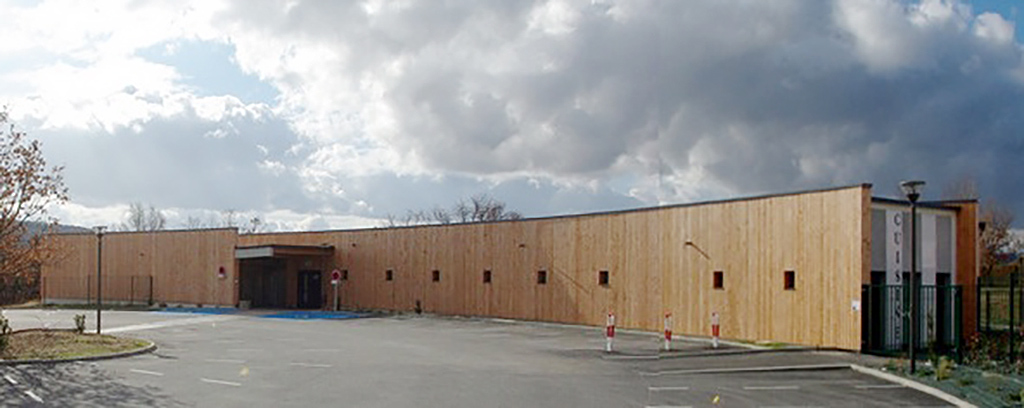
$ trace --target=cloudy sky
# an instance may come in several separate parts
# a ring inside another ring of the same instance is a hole
[[[100,1],[0,0],[0,97],[18,128],[43,141],[48,162],[63,165],[73,201],[53,211],[66,223],[89,226],[119,222],[131,201],[164,209],[173,228],[190,216],[211,219],[224,210],[263,215],[276,230],[377,226],[385,215],[449,204],[462,197],[488,192],[529,217],[606,210],[871,182],[877,195],[893,195],[899,180],[917,178],[930,182],[925,198],[938,198],[950,180],[977,179],[982,193],[1024,214],[1024,37],[1019,29],[1024,0],[962,1],[809,0],[621,1],[251,1]]]

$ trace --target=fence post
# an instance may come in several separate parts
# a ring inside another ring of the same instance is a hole
[[[148,305],[151,306],[154,304],[153,297],[153,278],[152,276],[148,276],[149,285],[148,301]]]
[[[1009,338],[1008,347],[1009,345],[1008,355],[1011,362],[1015,361],[1015,332],[1014,328],[1015,324],[1014,318],[1015,302],[1014,296],[1017,277],[1015,273],[1010,276],[1009,297]]]
[[[134,306],[134,298],[135,280],[136,276],[130,276],[130,297],[129,295],[130,301],[130,305]]]
[[[985,315],[985,324],[986,332],[991,332],[991,290],[985,291],[985,304],[986,308]]]

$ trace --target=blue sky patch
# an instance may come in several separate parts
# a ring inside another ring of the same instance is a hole
[[[195,89],[199,96],[209,96],[232,95],[247,103],[261,102],[272,105],[279,94],[276,89],[253,75],[243,73],[234,60],[235,46],[231,44],[207,41],[176,41],[157,44],[137,52],[136,55],[150,61],[175,67],[182,76],[182,83]]]

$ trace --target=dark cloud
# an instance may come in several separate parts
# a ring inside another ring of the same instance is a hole
[[[982,179],[983,192],[1024,209],[1019,190],[997,187],[1019,185],[1024,173],[1012,170],[1021,154],[1024,108],[1021,45],[994,41],[978,34],[980,22],[960,3],[839,2],[571,2],[559,10],[556,2],[425,2],[369,14],[354,5],[302,3],[287,13],[253,13],[248,6],[224,17],[241,24],[260,24],[283,36],[332,44],[345,55],[334,69],[353,78],[374,77],[385,85],[379,102],[389,107],[396,123],[394,133],[368,136],[409,157],[416,157],[433,172],[485,177],[524,173],[554,179],[606,179],[620,173],[651,171],[651,165],[622,169],[622,163],[659,163],[657,171],[680,175],[701,171],[701,181],[741,194],[788,190],[869,181],[885,187],[907,178],[923,178],[939,185],[967,174]],[[675,191],[699,191],[706,185],[671,185]]]

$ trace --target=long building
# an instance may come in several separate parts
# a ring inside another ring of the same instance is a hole
[[[343,307],[496,317],[602,326],[609,312],[615,313],[619,327],[661,331],[665,313],[673,313],[673,330],[680,334],[709,335],[713,312],[719,315],[722,338],[784,342],[852,350],[896,349],[905,343],[904,292],[899,288],[908,276],[910,240],[909,202],[872,197],[870,184],[821,190],[612,212],[484,223],[308,232],[240,234],[234,229],[107,233],[102,238],[103,299],[158,304],[266,308],[328,308],[336,302]],[[975,285],[979,270],[977,203],[973,201],[918,203],[918,274],[933,296],[921,296],[923,341],[953,344],[974,330]],[[45,302],[86,302],[95,298],[100,238],[92,234],[57,235],[64,255],[42,269]],[[340,277],[336,293],[330,280],[334,270]]]

